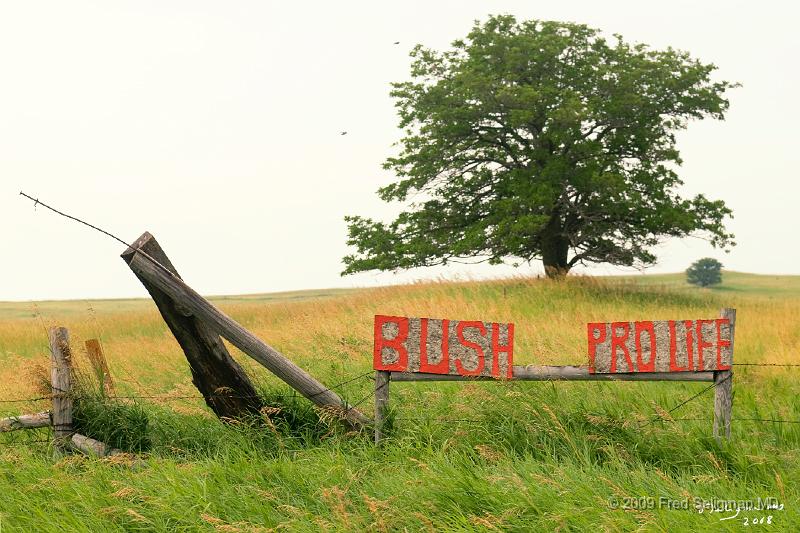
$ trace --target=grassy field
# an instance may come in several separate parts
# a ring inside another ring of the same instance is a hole
[[[69,327],[78,356],[84,338],[102,338],[119,396],[150,395],[158,399],[79,402],[80,430],[137,453],[99,460],[76,456],[54,459],[46,430],[0,436],[0,531],[423,531],[640,530],[653,531],[762,529],[800,531],[800,424],[755,422],[746,418],[800,420],[800,368],[736,367],[732,440],[719,445],[710,435],[714,391],[707,391],[669,415],[668,410],[705,389],[708,384],[543,382],[392,384],[393,427],[385,446],[373,446],[370,435],[346,434],[249,359],[232,350],[277,411],[260,423],[221,425],[196,396],[184,357],[151,302],[144,300],[0,304],[0,400],[42,396],[41,378],[48,365],[46,327],[57,324]],[[586,321],[715,317],[722,306],[737,307],[736,363],[800,363],[800,277],[726,273],[723,286],[709,290],[688,289],[677,275],[610,279],[576,278],[561,282],[521,278],[487,282],[433,283],[354,291],[318,291],[215,299],[219,307],[330,386],[363,375],[337,390],[351,402],[371,414],[371,320],[375,313],[508,321],[516,323],[515,363],[584,364]],[[784,509],[736,512],[696,512],[695,501],[752,500],[774,497]],[[47,402],[0,403],[3,415],[46,409]]]

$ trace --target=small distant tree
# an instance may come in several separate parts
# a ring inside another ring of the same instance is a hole
[[[723,265],[715,259],[711,258],[703,258],[693,263],[686,271],[687,279],[688,283],[702,287],[706,287],[721,283],[722,279],[722,275],[721,270]]]

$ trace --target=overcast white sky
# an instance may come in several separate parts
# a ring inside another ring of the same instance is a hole
[[[800,273],[800,253],[796,247],[800,154],[797,143],[800,39],[796,27],[799,11],[791,2],[406,1],[402,2],[136,1],[0,1],[0,300],[145,296],[145,291],[120,258],[122,246],[88,229],[58,217],[18,196],[20,189],[132,241],[146,229],[154,233],[186,280],[203,294],[227,294],[389,283],[445,275],[495,276],[542,271],[539,264],[519,269],[480,266],[339,277],[346,252],[344,214],[358,214],[387,219],[397,210],[380,202],[374,191],[393,177],[380,166],[400,136],[388,84],[408,77],[408,51],[417,42],[440,50],[468,32],[474,19],[497,13],[580,22],[659,48],[671,45],[719,66],[718,77],[744,84],[730,93],[731,107],[726,121],[694,123],[679,138],[687,194],[701,192],[726,201],[736,214],[730,225],[740,243],[728,256],[695,239],[671,242],[658,250],[661,261],[651,272],[680,271],[701,256],[718,257],[728,269],[764,273]],[[600,266],[592,273],[621,273],[621,269]]]

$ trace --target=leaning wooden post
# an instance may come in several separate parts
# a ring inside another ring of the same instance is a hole
[[[63,327],[49,328],[49,339],[51,350],[52,417],[56,450],[66,450],[73,431],[73,402],[71,394],[71,365],[72,359],[69,344],[68,330]]]
[[[343,416],[353,427],[360,428],[373,422],[357,409],[343,401],[334,391],[326,387],[305,371],[222,312],[191,288],[179,277],[143,250],[133,247],[123,254],[130,268],[140,279],[164,293],[185,314],[192,315],[202,322],[214,333],[226,339],[243,352],[257,361],[290,386],[321,407],[333,407],[339,409]]]
[[[231,356],[219,335],[212,330],[206,323],[146,279],[136,274],[153,299],[165,322],[181,347],[189,364],[193,383],[203,395],[206,403],[220,419],[236,419],[248,414],[259,416],[263,404],[256,389],[243,369]],[[176,279],[180,279],[179,273],[157,241],[149,232],[145,232],[121,255],[127,264],[136,252],[143,252],[167,269]]]
[[[385,422],[388,408],[389,398],[389,388],[391,373],[387,371],[382,371],[378,370],[375,374],[375,418],[374,422],[375,438],[375,444],[379,443],[383,437],[383,426]]]
[[[722,438],[729,439],[731,430],[732,400],[732,386],[733,374],[732,370],[714,371],[714,378],[715,388],[713,433],[718,442],[722,440]],[[730,338],[731,364],[733,364],[734,358],[734,348],[736,309],[724,308],[721,311],[721,318],[728,319],[730,323]]]

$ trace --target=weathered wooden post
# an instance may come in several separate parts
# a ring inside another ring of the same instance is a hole
[[[391,376],[390,372],[377,370],[375,374],[375,418],[374,422],[375,438],[375,444],[379,443],[383,437],[383,426],[386,420],[386,416],[388,408],[389,398],[389,388]]]
[[[360,428],[372,422],[357,409],[347,404],[332,390],[325,386],[282,354],[261,340],[221,311],[186,284],[174,271],[170,264],[164,264],[159,257],[152,254],[141,244],[154,238],[146,232],[122,255],[129,267],[145,285],[156,301],[156,294],[168,300],[169,309],[175,319],[192,317],[193,323],[204,326],[200,337],[205,341],[210,341],[207,331],[222,337],[254,359],[290,386],[319,406],[336,408],[353,427]],[[158,306],[166,320],[165,307]],[[174,328],[173,333],[180,340]],[[168,322],[171,328],[175,324]],[[208,361],[208,357],[204,357],[203,361]]]
[[[97,457],[104,457],[121,453],[121,450],[116,449],[102,442],[80,434],[76,433],[72,435],[70,442],[73,448],[87,455]]]
[[[235,419],[247,414],[258,415],[262,404],[255,388],[247,375],[241,367],[231,356],[218,334],[192,312],[144,277],[134,271],[138,278],[150,294],[157,306],[165,322],[181,347],[190,366],[193,382],[204,397],[206,403],[218,417]],[[137,251],[143,252],[163,266],[174,279],[181,279],[176,269],[156,240],[149,232],[144,232],[121,257],[130,265]]]
[[[105,356],[101,345],[99,339],[87,339],[85,343],[88,358],[98,379],[100,386],[101,395],[109,396],[113,394],[113,384]]]
[[[51,350],[52,419],[54,434],[54,443],[58,451],[64,451],[69,445],[69,441],[73,432],[73,401],[71,395],[71,386],[72,382],[71,369],[72,358],[69,343],[68,329],[61,327],[49,328],[49,339]]]
[[[723,438],[730,439],[732,410],[732,390],[733,372],[731,368],[729,370],[714,371],[714,378],[715,388],[713,433],[718,442]],[[722,308],[720,317],[729,320],[730,328],[730,338],[731,366],[734,360],[734,349],[736,310],[731,308]]]

